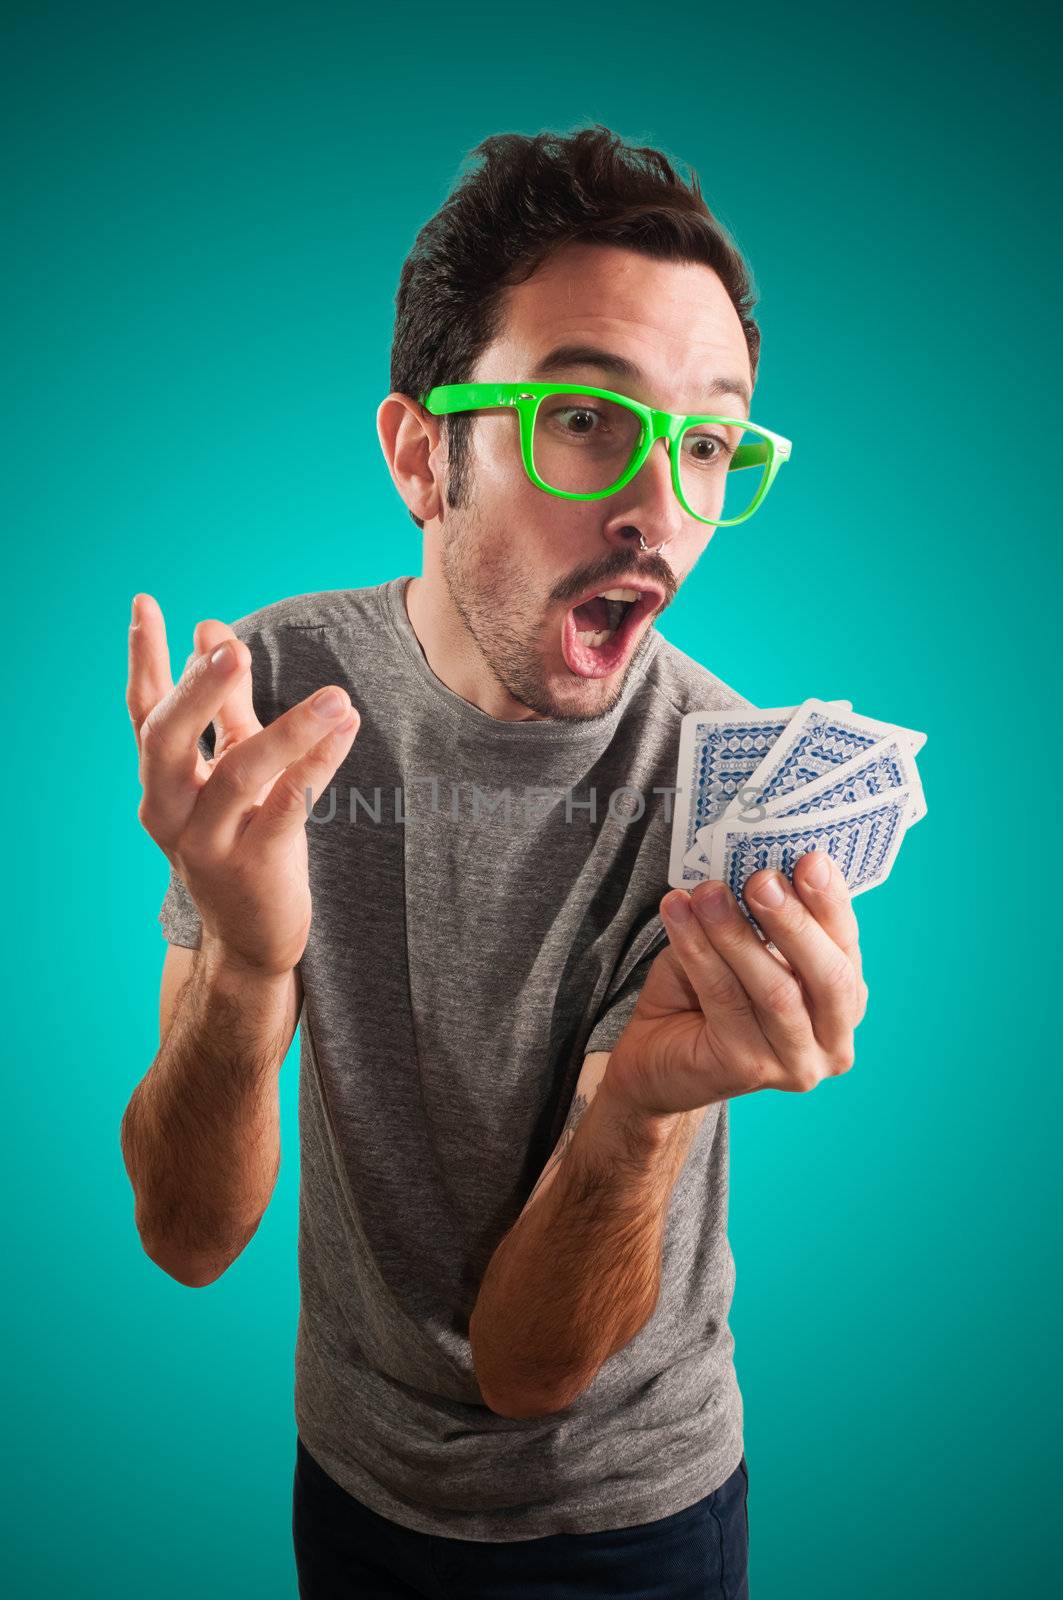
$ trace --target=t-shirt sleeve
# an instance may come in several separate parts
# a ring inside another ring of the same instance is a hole
[[[189,891],[176,869],[171,865],[169,883],[157,919],[161,925],[163,934],[168,942],[191,948],[200,948],[202,933],[201,918]],[[208,760],[213,756],[214,728],[212,723],[198,742],[201,751]]]
[[[200,948],[202,935],[201,919],[187,886],[171,864],[169,882],[157,918],[166,941],[191,948]],[[255,710],[265,727],[275,716],[273,655],[266,635],[246,617],[240,617],[231,624],[232,632],[246,644],[251,652],[252,692]],[[214,756],[215,730],[212,722],[198,740],[200,750],[208,761]]]
[[[200,948],[202,932],[201,919],[189,892],[176,870],[171,866],[169,884],[158,917],[164,936],[168,942],[191,948]]]
[[[609,1051],[614,1047],[629,1021],[650,968],[659,952],[668,944],[667,935],[660,914],[656,914],[639,929],[629,944],[617,968],[603,1004],[584,1048],[584,1055],[596,1051]]]

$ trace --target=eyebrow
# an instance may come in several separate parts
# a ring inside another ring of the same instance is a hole
[[[637,364],[619,354],[589,345],[565,344],[554,348],[533,367],[533,374],[544,375],[574,366],[593,365],[617,377],[638,382],[645,382],[645,376]],[[737,398],[749,409],[752,392],[744,379],[728,377],[716,379],[709,383],[706,393],[711,397],[727,395]]]

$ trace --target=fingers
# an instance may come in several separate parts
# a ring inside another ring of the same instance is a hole
[[[820,1050],[812,1025],[801,984],[793,971],[789,971],[767,949],[742,912],[730,890],[719,880],[708,880],[694,889],[690,900],[702,928],[717,954],[725,960],[744,990],[761,1029],[781,1067],[779,1088],[811,1087],[819,1078]],[[777,939],[783,953],[793,966],[793,951]]]
[[[753,873],[744,885],[743,896],[765,931],[786,958],[804,990],[805,1009],[815,1038],[824,1053],[828,1072],[846,1072],[853,1063],[853,1030],[858,1021],[861,982],[849,951],[858,947],[848,924],[856,925],[844,880],[825,854],[817,853],[829,870],[826,896],[832,896],[831,910],[835,927],[842,930],[850,948],[843,948],[809,909],[784,874],[766,869]],[[765,897],[770,890],[778,896],[777,904]],[[782,989],[780,997],[788,1001],[792,991]]]
[[[233,682],[232,691],[214,716],[215,736],[214,757],[222,754],[230,745],[261,731],[263,726],[254,710],[251,673],[238,676]],[[210,654],[224,642],[237,638],[231,627],[214,617],[198,622],[193,634],[196,654]]]
[[[680,960],[704,1016],[714,1052],[723,1062],[737,1059],[745,1065],[750,1088],[771,1086],[774,1073],[782,1075],[771,1045],[751,1007],[747,993],[727,960],[716,950],[694,905],[694,898],[682,891],[666,895],[659,906],[671,946]],[[768,957],[776,971],[781,965]]]
[[[163,615],[152,595],[144,593],[133,597],[128,639],[128,675],[126,701],[139,749],[141,727],[151,710],[173,688]]]
[[[791,879],[802,900],[828,934],[850,959],[856,973],[863,1003],[866,1007],[867,987],[864,981],[857,919],[852,907],[851,896],[843,875],[826,851],[811,850],[801,856],[795,865]],[[822,886],[814,882],[813,876],[826,864],[828,877]]]
[[[197,742],[230,695],[237,679],[250,670],[250,651],[242,641],[234,640],[229,647],[236,657],[228,663],[216,664],[206,655],[193,660],[181,677],[146,714],[139,729],[141,783],[144,791],[139,814],[144,826],[164,849],[174,845],[191,816],[210,771]],[[156,672],[162,642],[158,629],[153,636]]]
[[[349,751],[360,726],[360,714],[352,707],[349,714],[305,754],[280,773],[262,804],[252,818],[246,831],[257,843],[306,827],[309,811],[314,808],[324,789]]]
[[[284,713],[262,731],[230,747],[217,761],[200,796],[186,834],[187,846],[200,848],[206,855],[227,854],[246,825],[263,786],[279,779],[286,769],[348,721],[352,708],[346,691],[336,686],[328,686]],[[282,796],[269,816],[290,813]],[[353,734],[358,722],[344,731]],[[305,801],[301,821],[306,820]]]

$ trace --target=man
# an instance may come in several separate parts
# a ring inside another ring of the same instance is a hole
[[[575,1594],[579,1582],[678,1596],[748,1595],[742,1406],[727,1323],[735,1273],[726,1235],[728,1099],[766,1087],[801,1092],[852,1064],[852,1035],[866,1002],[855,919],[839,872],[811,881],[820,853],[800,860],[792,881],[761,871],[744,888],[775,948],[766,946],[719,883],[664,895],[679,722],[686,710],[750,703],[663,638],[654,625],[725,518],[694,513],[671,473],[676,438],[658,439],[628,482],[597,492],[631,454],[624,397],[683,417],[748,419],[759,345],[742,262],[701,200],[655,151],[632,151],[597,126],[567,137],[499,135],[478,148],[487,160],[420,233],[400,280],[390,392],[376,418],[394,486],[425,536],[422,575],[277,601],[233,623],[201,621],[180,683],[171,685],[162,613],[150,595],[135,598],[128,691],[145,789],[139,815],[174,867],[160,919],[170,944],[162,978],[160,1053],[127,1108],[122,1141],[146,1252],[182,1284],[212,1283],[246,1247],[269,1201],[279,1162],[278,1068],[301,1023],[298,1428],[293,1527],[301,1594]],[[515,384],[514,402],[445,412],[447,383]],[[545,463],[569,484],[537,484]]]

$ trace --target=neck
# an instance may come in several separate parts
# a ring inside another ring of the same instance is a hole
[[[426,541],[423,574],[419,577],[412,577],[405,587],[404,602],[411,626],[427,662],[437,679],[455,694],[495,719],[505,721],[543,720],[539,714],[513,698],[498,680],[454,605],[438,559],[433,559],[433,548]]]

